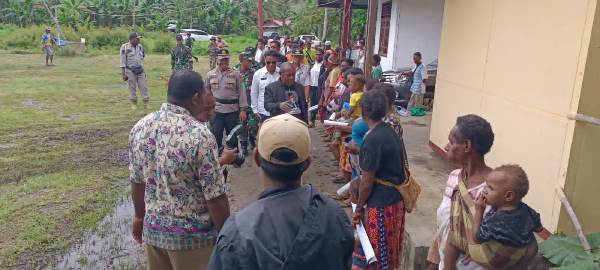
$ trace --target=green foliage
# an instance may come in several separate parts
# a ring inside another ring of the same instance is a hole
[[[586,270],[595,270],[597,265],[600,263],[600,233],[596,233],[586,236],[592,248],[592,255],[587,254],[581,245],[577,237],[569,236],[554,236],[540,244],[540,251],[545,258],[554,265],[560,266],[552,269],[569,270],[569,269]]]
[[[171,52],[171,49],[175,46],[175,42],[170,38],[163,38],[155,41],[153,46],[152,47],[152,52],[159,53],[167,54]]]
[[[57,50],[56,54],[59,56],[66,57],[73,57],[78,55],[77,51],[72,48],[68,47],[64,48],[62,48]]]

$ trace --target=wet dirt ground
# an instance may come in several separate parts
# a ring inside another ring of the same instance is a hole
[[[50,265],[47,269],[145,269],[145,255],[142,247],[132,240],[130,226],[133,213],[132,201],[128,198],[123,198],[118,204],[99,224],[96,230],[85,234],[80,244],[74,246],[63,256]],[[422,183],[423,193],[416,212],[407,216],[407,231],[411,236],[414,246],[426,246],[431,238],[435,224],[435,210],[441,198],[441,193],[445,179],[451,169],[445,162],[435,155],[427,145],[428,139],[430,117],[413,119],[407,118],[404,124],[404,136],[413,174]],[[305,184],[311,184],[324,193],[333,193],[342,185],[331,182],[337,173],[338,169],[337,163],[333,158],[319,134],[317,129],[311,129],[312,143],[311,152],[313,161],[303,180]],[[262,186],[259,180],[259,170],[249,156],[242,168],[231,170],[230,182],[232,189],[229,195],[232,211],[236,211],[255,200],[262,190]]]

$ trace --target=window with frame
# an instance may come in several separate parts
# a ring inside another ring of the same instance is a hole
[[[379,51],[379,56],[387,56],[389,39],[390,25],[392,2],[382,3],[381,21],[380,28]]]

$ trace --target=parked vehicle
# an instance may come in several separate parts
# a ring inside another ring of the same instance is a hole
[[[308,35],[300,35],[299,38],[301,40],[305,40],[303,41],[310,40],[314,42],[315,41],[319,41],[320,43],[320,41],[316,35],[310,34],[306,34]]]
[[[263,37],[267,38],[268,39],[274,39],[278,37],[279,37],[279,33],[274,31],[266,31],[263,33]]]
[[[216,36],[209,34],[206,32],[202,30],[194,29],[181,29],[181,36],[182,34],[184,40],[188,39],[187,38],[187,32],[189,32],[194,40],[195,41],[207,41],[211,39],[211,38]]]
[[[409,68],[405,68],[405,69],[385,71],[383,75],[383,81],[392,84],[397,94],[396,105],[406,108],[411,96],[410,87],[413,81],[407,76],[403,74],[412,70]],[[437,59],[426,65],[428,73],[428,78],[426,81],[426,92],[424,96],[424,106],[431,109],[433,105],[436,79],[437,73],[438,61]]]

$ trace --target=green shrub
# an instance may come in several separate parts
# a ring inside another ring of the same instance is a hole
[[[77,51],[75,49],[67,47],[63,48],[57,48],[56,51],[56,55],[66,57],[70,57],[77,56],[79,55]]]
[[[164,39],[159,39],[154,41],[154,47],[152,48],[152,52],[159,53],[168,54],[172,51],[170,50],[175,46],[175,42],[173,42],[169,39],[162,38]]]

